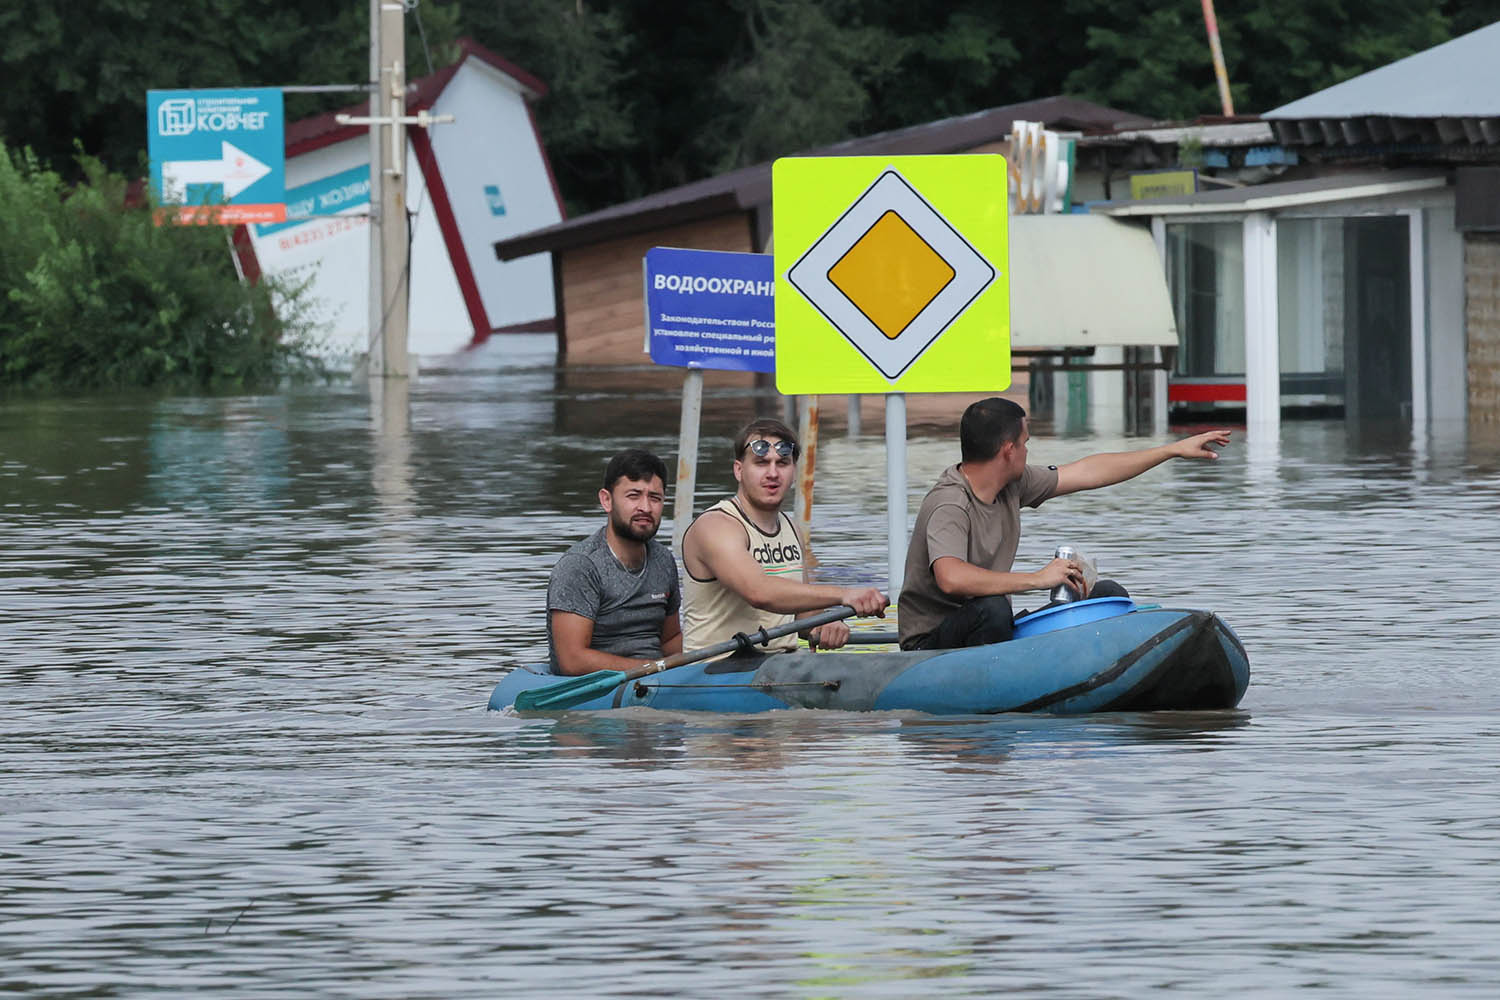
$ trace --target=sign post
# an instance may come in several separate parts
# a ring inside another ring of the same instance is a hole
[[[776,382],[782,394],[873,393],[886,395],[889,589],[894,599],[901,589],[906,546],[906,392],[999,392],[1010,385],[1007,167],[1001,155],[937,156],[783,158],[773,164],[773,227],[775,234]]]
[[[888,592],[893,602],[899,601],[899,593],[904,580],[904,567],[907,537],[907,518],[908,514],[906,464],[907,427],[906,398],[904,393],[890,393],[885,396],[885,429],[887,449],[888,535]]]
[[[688,368],[684,378],[677,478],[674,488],[674,550],[680,555],[683,534],[691,521],[694,498],[704,369],[768,372],[774,371],[775,351],[772,259],[768,255],[656,247],[649,250],[643,260],[647,350],[655,364]]]
[[[170,218],[177,223],[218,224],[277,223],[285,219],[284,172],[284,118],[282,92],[278,87],[243,89],[151,90],[147,92],[148,140],[152,189],[158,204],[172,207]]]

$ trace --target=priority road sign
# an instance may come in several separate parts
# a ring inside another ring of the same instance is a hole
[[[1008,187],[1006,163],[998,154],[946,156],[783,158],[773,165],[773,225],[775,252],[776,381],[783,394],[1001,391],[1010,385],[1008,233]]]
[[[148,140],[153,190],[160,205],[177,206],[176,221],[236,224],[282,222],[286,216],[284,181],[284,121],[282,91],[276,88],[148,91]]]

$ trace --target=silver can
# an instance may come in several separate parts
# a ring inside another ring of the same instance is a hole
[[[1080,600],[1082,595],[1074,588],[1064,583],[1052,588],[1049,593],[1049,601],[1057,603],[1066,603]],[[1054,559],[1076,560],[1079,552],[1073,547],[1068,545],[1062,545],[1055,548]]]

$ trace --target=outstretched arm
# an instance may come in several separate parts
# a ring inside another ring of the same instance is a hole
[[[1219,457],[1211,446],[1224,447],[1229,443],[1230,431],[1220,429],[1206,432],[1168,444],[1131,452],[1095,454],[1059,467],[1056,496],[1113,485],[1130,479],[1170,459],[1177,458],[1212,460]]]

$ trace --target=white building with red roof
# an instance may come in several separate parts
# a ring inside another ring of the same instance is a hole
[[[411,224],[409,347],[418,355],[446,355],[482,343],[493,335],[553,330],[554,300],[551,254],[543,252],[505,262],[495,258],[494,243],[562,221],[566,212],[535,122],[532,103],[547,92],[542,81],[471,40],[464,39],[458,62],[408,85],[407,113],[453,114],[454,123],[407,129],[406,201]],[[369,135],[364,125],[340,125],[332,113],[288,124],[286,131],[287,222],[243,227],[235,232],[236,251],[246,276],[275,275],[306,282],[314,319],[325,328],[329,355],[352,357],[367,351],[370,323]],[[357,106],[347,112],[363,116],[368,110]]]

